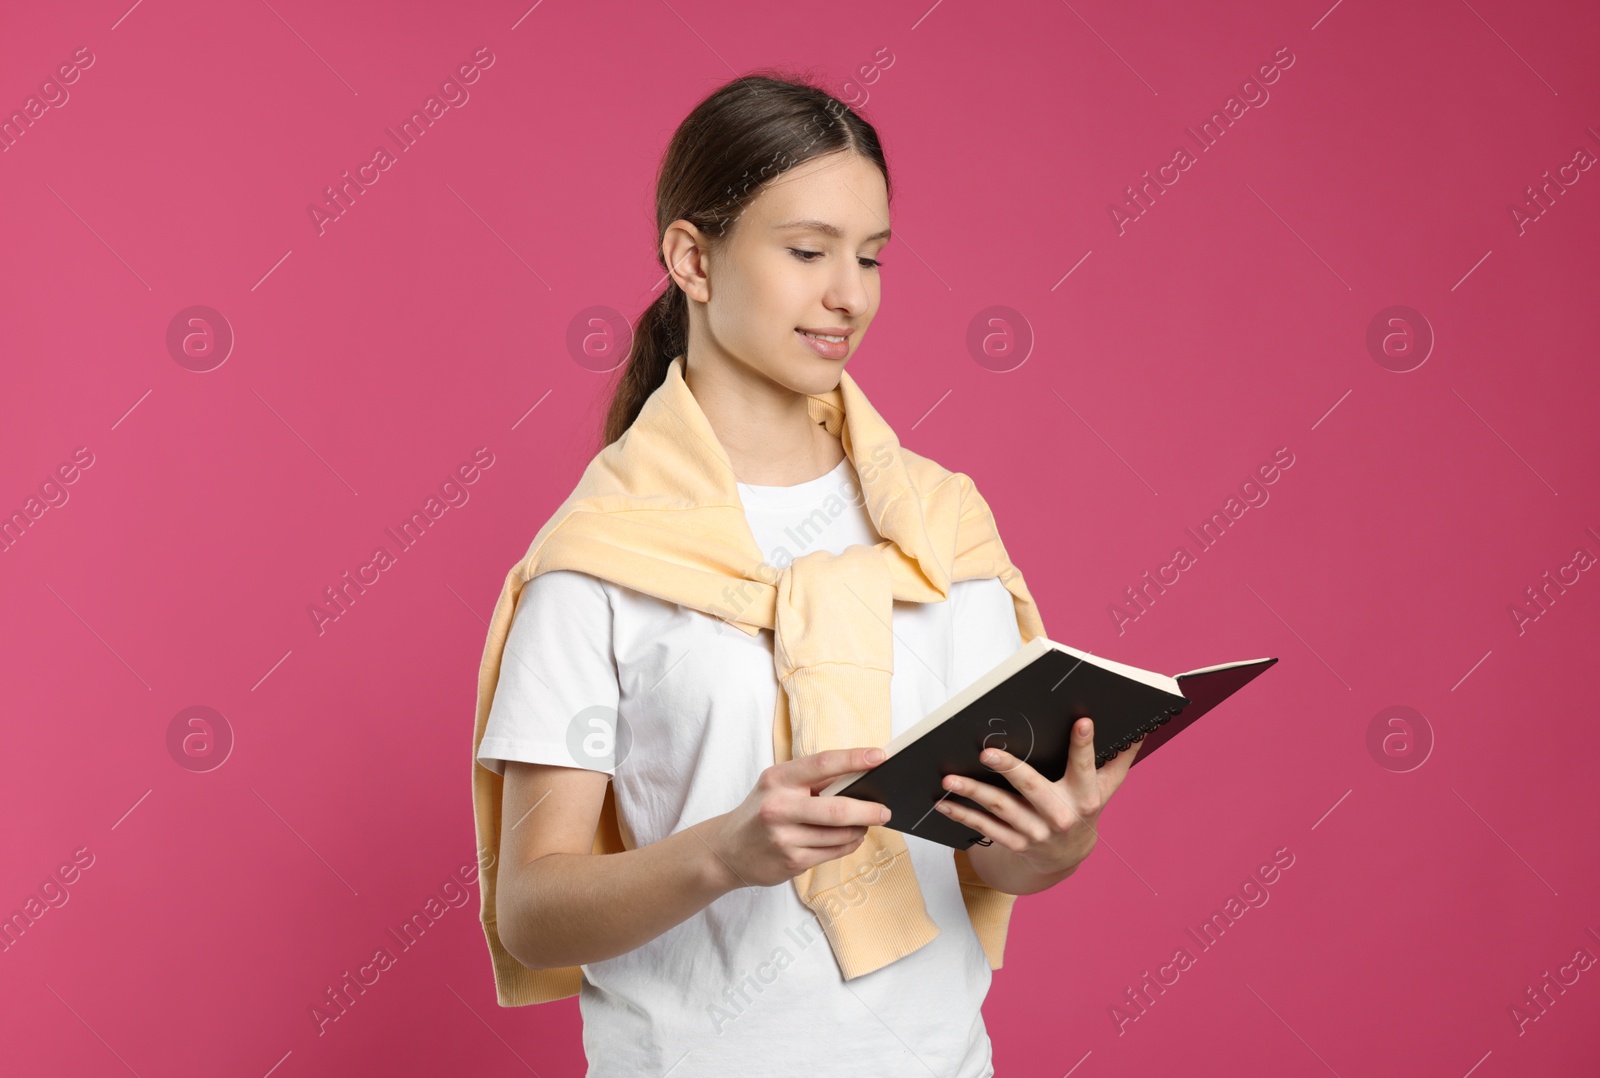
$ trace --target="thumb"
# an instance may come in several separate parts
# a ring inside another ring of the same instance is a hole
[[[1072,742],[1069,748],[1069,772],[1074,773],[1081,779],[1093,777],[1096,773],[1092,720],[1084,716],[1073,723]]]

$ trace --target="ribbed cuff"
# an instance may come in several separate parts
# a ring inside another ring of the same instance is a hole
[[[883,864],[870,886],[870,895],[852,905],[840,891],[860,883],[850,879],[812,896],[805,904],[817,915],[846,981],[874,971],[922,947],[940,934],[940,928],[927,914],[908,851],[904,850]]]
[[[581,988],[582,970],[577,966],[535,970],[525,966],[509,953],[500,942],[495,921],[484,921],[483,925],[492,960],[498,1004],[503,1007],[514,1007],[546,1002],[577,995]]]

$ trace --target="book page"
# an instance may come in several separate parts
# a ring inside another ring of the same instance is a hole
[[[1178,696],[1183,695],[1175,679],[1167,675],[1121,663],[1070,647],[1050,639],[1048,643],[1055,649],[1150,687]]]
[[[1257,658],[1257,659],[1234,661],[1196,669],[1176,675],[1177,678],[1197,676],[1248,665],[1267,662],[1268,658]]]

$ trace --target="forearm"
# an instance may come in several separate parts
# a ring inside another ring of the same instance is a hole
[[[497,879],[496,914],[501,941],[515,958],[532,969],[558,968],[605,960],[639,947],[687,919],[739,884],[694,829],[685,829],[637,849],[607,855],[552,853],[520,866],[503,863]]]
[[[1010,850],[995,843],[987,846],[973,845],[967,849],[968,858],[974,870],[985,884],[1005,893],[1016,895],[1031,894],[1050,888],[1076,871],[1077,865],[1061,873],[1043,874],[1035,871]]]

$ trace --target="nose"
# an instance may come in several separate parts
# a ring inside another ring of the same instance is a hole
[[[868,289],[867,274],[873,271],[861,267],[855,260],[850,260],[831,276],[822,302],[831,310],[851,318],[858,318],[866,313],[871,303],[871,296]]]

